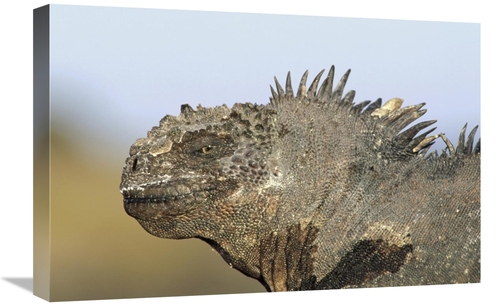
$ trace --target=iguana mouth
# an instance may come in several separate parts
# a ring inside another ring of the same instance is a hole
[[[215,188],[210,188],[203,190],[197,190],[189,193],[165,195],[158,195],[156,192],[150,193],[146,190],[139,192],[124,192],[124,206],[127,213],[134,218],[144,220],[158,220],[163,218],[186,214],[194,208],[195,204],[203,202],[209,197],[210,191],[215,190]],[[147,196],[148,193],[153,195]]]
[[[148,220],[157,220],[166,217],[184,214],[189,212],[194,203],[193,201],[180,201],[157,198],[124,198],[124,208],[129,215],[137,219]]]

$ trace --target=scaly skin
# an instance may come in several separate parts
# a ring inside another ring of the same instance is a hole
[[[183,105],[179,117],[167,116],[143,138],[133,144],[125,164],[120,187],[127,213],[138,220],[145,230],[158,237],[174,239],[199,238],[210,244],[232,267],[259,281],[270,291],[300,290],[476,282],[480,282],[480,145],[472,146],[476,127],[466,139],[464,126],[456,149],[444,135],[427,136],[435,129],[422,131],[436,121],[425,121],[400,132],[425,113],[421,104],[401,108],[402,100],[394,97],[382,106],[380,101],[353,104],[354,91],[342,95],[349,71],[342,78],[333,90],[333,67],[318,90],[321,72],[306,91],[307,71],[302,78],[297,93],[293,93],[289,74],[284,89],[276,82],[269,105],[236,104],[230,109],[225,106],[192,109],[189,105]],[[437,138],[442,138],[447,145],[448,154],[426,153]]]

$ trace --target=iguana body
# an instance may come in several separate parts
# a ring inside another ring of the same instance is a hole
[[[318,90],[321,72],[306,91],[307,71],[302,78],[297,93],[293,93],[289,74],[283,90],[278,81],[269,105],[236,104],[230,109],[225,106],[192,109],[189,105],[183,105],[179,117],[167,116],[143,138],[133,143],[122,174],[121,190],[126,211],[150,233],[159,237],[176,239],[199,238],[207,242],[234,268],[258,280],[270,291],[480,282],[480,152],[479,141],[473,149],[474,128],[466,140],[464,126],[456,149],[443,134],[426,137],[434,129],[417,134],[436,121],[427,121],[404,128],[424,114],[423,104],[400,108],[402,100],[395,98],[380,107],[380,101],[353,104],[354,92],[343,93],[349,70],[333,90],[333,67]],[[447,153],[426,155],[431,144],[440,136],[447,144]]]

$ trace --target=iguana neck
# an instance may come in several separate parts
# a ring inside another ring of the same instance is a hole
[[[279,200],[279,196],[275,193],[271,193],[269,189],[265,189],[260,192],[248,192],[242,191],[232,196],[217,203],[217,206],[222,208],[219,214],[220,218],[208,228],[206,225],[200,225],[198,233],[195,237],[200,239],[211,245],[214,250],[218,252],[231,267],[236,269],[248,276],[259,279],[261,275],[259,252],[261,234],[265,229],[265,224],[271,220],[268,216],[272,215],[276,210]]]

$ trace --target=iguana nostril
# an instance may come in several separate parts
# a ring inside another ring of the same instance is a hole
[[[137,157],[134,157],[133,161],[132,162],[132,166],[131,168],[132,172],[135,172],[137,169],[138,160]]]

